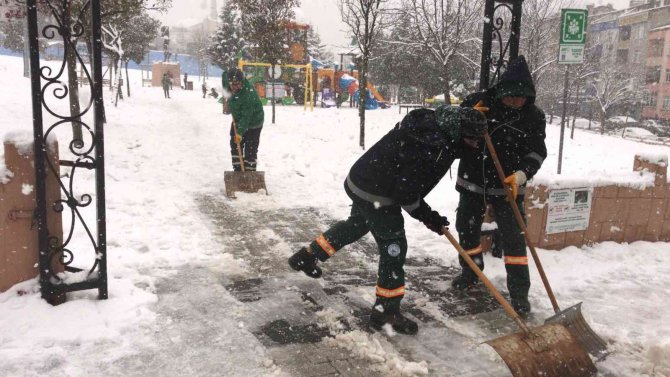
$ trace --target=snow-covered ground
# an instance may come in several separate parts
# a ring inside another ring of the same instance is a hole
[[[172,99],[164,99],[161,88],[141,87],[138,72],[131,72],[132,96],[115,107],[107,100],[106,148],[109,300],[97,301],[95,291],[71,294],[67,303],[53,308],[41,300],[36,279],[19,284],[0,295],[0,376],[99,376],[98,368],[157,346],[154,334],[171,331],[171,324],[161,321],[156,311],[157,303],[170,295],[156,285],[165,279],[189,279],[182,271],[200,267],[221,275],[251,275],[248,262],[229,252],[232,244],[250,235],[240,234],[223,241],[214,237],[211,219],[201,213],[195,197],[223,195],[223,172],[229,169],[228,130],[230,119],[212,98],[202,99],[200,91],[173,90]],[[538,250],[560,304],[566,306],[584,301],[583,311],[592,328],[609,343],[613,354],[597,365],[602,376],[670,376],[670,326],[667,315],[670,298],[670,244],[639,242],[629,244],[603,243],[589,247],[569,247],[561,251]],[[288,212],[309,206],[338,219],[348,216],[350,202],[341,186],[351,164],[363,153],[358,144],[359,127],[356,109],[314,108],[313,113],[297,106],[277,107],[277,122],[272,125],[270,108],[266,106],[266,123],[261,138],[259,169],[265,171],[269,195],[241,194],[228,205],[241,210],[281,209]],[[535,181],[547,185],[605,183],[639,186],[648,185],[648,178],[632,171],[634,154],[667,155],[670,149],[576,130],[574,141],[566,137],[561,176],[556,174],[560,127],[549,125],[546,133],[549,156]],[[229,309],[216,311],[216,319],[203,314],[196,321],[214,321],[220,334],[215,345],[179,341],[180,334],[173,334],[174,352],[189,355],[182,375],[213,375],[197,371],[200,363],[212,361],[211,348],[215,347],[220,376],[287,376],[247,328],[244,307],[228,292],[220,288],[196,293]],[[0,57],[0,135],[18,131],[32,132],[30,82],[21,76],[22,66],[19,58]],[[431,257],[446,265],[458,265],[456,252],[445,242],[408,216],[406,222],[410,257]],[[331,340],[356,355],[373,353],[377,359],[395,351],[382,347],[373,334],[345,333]],[[403,117],[394,109],[367,111],[367,146],[371,145]],[[435,208],[453,219],[458,198],[453,172],[426,199]],[[443,358],[466,361],[469,371],[478,371],[477,362],[497,357],[484,345],[466,347],[459,343]],[[543,318],[554,314],[533,266],[530,298],[536,315]],[[484,341],[475,321],[446,321],[446,334],[469,334],[477,345]],[[430,362],[422,362],[420,348],[416,347],[415,362],[389,370],[388,375],[430,375]],[[504,267],[498,260],[488,260],[486,274],[499,286],[504,286]],[[137,370],[124,370],[122,364],[102,375],[141,375]],[[157,368],[141,371],[144,376],[180,375]],[[293,251],[281,244],[274,251],[282,260]],[[421,332],[407,344],[419,343],[429,335]],[[62,147],[67,143],[68,132],[58,134]],[[493,374],[464,374],[455,368],[452,375],[488,376]],[[0,161],[0,180],[7,171]],[[211,78],[209,85],[220,85],[218,79]],[[368,347],[368,353],[351,348]],[[448,282],[435,282],[446,289]]]

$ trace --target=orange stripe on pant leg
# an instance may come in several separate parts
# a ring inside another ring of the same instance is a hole
[[[470,256],[478,255],[478,254],[482,253],[482,248],[481,244],[476,247],[471,249],[465,250],[466,254]]]
[[[526,256],[505,256],[505,264],[516,265],[528,265],[528,257]]]
[[[402,286],[398,288],[392,289],[387,289],[376,286],[376,295],[382,297],[388,298],[392,298],[402,296],[405,294],[405,286]]]
[[[332,246],[326,239],[324,235],[322,233],[316,240],[317,244],[324,250],[329,257],[335,254],[336,251]]]

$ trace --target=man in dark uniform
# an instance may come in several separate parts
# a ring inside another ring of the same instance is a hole
[[[537,173],[547,155],[545,140],[546,119],[543,111],[534,104],[536,92],[525,57],[521,56],[509,64],[507,71],[502,75],[498,83],[487,91],[475,93],[467,97],[461,106],[470,107],[477,105],[487,107],[488,131],[506,177],[504,181],[510,186],[520,211],[524,215],[523,201],[526,181]],[[506,200],[506,194],[488,150],[484,144],[477,153],[464,155],[459,164],[456,189],[461,194],[457,212],[456,225],[460,244],[483,270],[484,264],[480,242],[481,228],[487,203],[492,205],[501,238],[507,277],[507,284],[513,308],[521,314],[529,313],[531,308],[528,298],[530,282],[525,240],[516,220],[510,204]],[[451,282],[455,289],[463,290],[477,283],[478,279],[463,259],[459,257],[463,273]]]
[[[344,184],[345,191],[353,202],[350,217],[345,221],[338,222],[288,259],[288,263],[295,271],[302,271],[310,277],[317,278],[323,273],[316,260],[324,262],[343,247],[371,232],[377,244],[380,255],[376,288],[376,301],[370,314],[370,327],[379,330],[385,324],[390,324],[396,332],[414,335],[418,330],[417,324],[400,313],[400,303],[405,293],[405,282],[404,265],[407,249],[402,208],[411,216],[425,224],[427,228],[441,235],[449,224],[448,219],[435,211],[424,201],[424,197],[435,187],[451,166],[454,160],[477,144],[486,127],[486,121],[483,114],[473,109],[448,106],[441,106],[434,111],[429,109],[419,109],[411,112],[354,163]]]

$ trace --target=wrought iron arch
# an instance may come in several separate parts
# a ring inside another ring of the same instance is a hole
[[[66,292],[93,289],[97,289],[99,299],[108,298],[106,255],[106,230],[104,152],[104,111],[102,91],[102,61],[100,0],[83,0],[81,9],[74,15],[70,10],[71,0],[16,0],[26,5],[27,12],[32,98],[35,168],[36,174],[36,201],[35,220],[38,232],[40,282],[42,297],[52,304],[64,303]],[[72,83],[67,80],[78,80],[67,75],[67,57],[71,52],[84,72],[83,81],[90,86],[90,94],[77,113],[72,113],[71,106],[63,106],[56,101],[68,100]],[[73,126],[73,136],[66,151],[69,159],[60,159],[58,166],[46,157],[47,140],[68,125]],[[61,63],[51,64],[40,61],[40,40],[63,40],[64,51]],[[47,217],[59,213],[69,216],[69,221],[64,226],[63,240],[48,232]],[[46,174],[55,175],[62,197],[51,204],[46,202]],[[95,194],[80,193],[78,183],[81,170],[94,172]],[[86,35],[85,25],[90,25],[90,40],[91,52],[89,62],[85,61],[76,47],[76,41]],[[38,25],[38,7],[49,15],[46,25]],[[90,249],[73,242],[81,233]],[[75,267],[80,260],[89,265],[85,267]],[[86,223],[95,217],[95,227]],[[87,65],[90,61],[90,71]]]
[[[499,78],[501,73],[501,69],[505,68],[508,62],[518,57],[520,34],[520,28],[523,0],[486,0],[484,11],[485,21],[483,29],[481,65],[480,76],[480,90],[485,90],[495,83]],[[493,45],[494,40],[496,43],[496,48],[494,52]],[[506,39],[504,34],[508,34]]]

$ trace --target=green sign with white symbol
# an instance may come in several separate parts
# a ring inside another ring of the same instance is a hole
[[[586,34],[588,11],[584,9],[561,9],[560,37],[558,63],[561,64],[579,64],[583,63],[584,57],[584,51],[586,39]]]
[[[583,9],[562,9],[561,24],[560,44],[584,44],[586,40],[586,32],[588,11]]]

